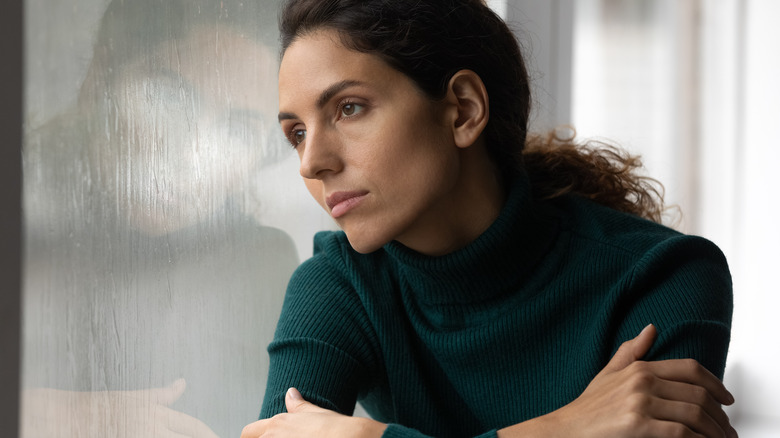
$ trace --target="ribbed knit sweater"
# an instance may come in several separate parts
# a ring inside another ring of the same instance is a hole
[[[546,202],[533,202],[527,181],[518,177],[498,218],[483,234],[465,248],[441,257],[424,256],[394,241],[368,256],[353,251],[343,232],[325,232],[315,235],[315,255],[298,268],[289,284],[274,341],[269,345],[270,371],[261,419],[284,411],[284,395],[289,387],[297,387],[306,399],[322,407],[351,415],[358,400],[374,419],[390,424],[384,437],[495,437],[498,429],[551,412],[575,399],[608,361],[623,341],[633,338],[649,323],[655,324],[660,334],[645,360],[691,357],[722,378],[729,343],[732,308],[731,280],[725,258],[715,245],[701,237],[687,236],[657,224],[592,203],[573,195]]]

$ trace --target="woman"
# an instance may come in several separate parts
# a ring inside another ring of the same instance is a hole
[[[283,54],[279,75],[280,125],[300,157],[300,171],[310,193],[344,230],[315,236],[315,256],[299,267],[291,280],[274,340],[269,347],[271,366],[261,420],[246,427],[242,436],[594,436],[736,436],[720,406],[734,401],[720,382],[727,352],[731,315],[731,281],[721,252],[705,239],[682,235],[638,216],[659,219],[661,210],[648,183],[630,172],[636,160],[608,150],[585,150],[559,140],[526,135],[530,104],[528,78],[516,41],[504,23],[479,0],[290,0],[281,19]],[[359,400],[373,419],[349,417]]]

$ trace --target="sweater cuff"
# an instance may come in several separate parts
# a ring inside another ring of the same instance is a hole
[[[388,426],[383,433],[382,438],[431,438],[431,437],[420,432],[397,424],[388,424]],[[473,438],[497,438],[497,430],[491,430],[491,431],[481,434]]]
[[[431,437],[415,430],[402,426],[398,424],[389,424],[383,433],[382,438],[431,438]]]

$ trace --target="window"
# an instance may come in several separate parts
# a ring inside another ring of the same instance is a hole
[[[244,425],[258,419],[268,366],[265,348],[272,338],[287,280],[301,259],[310,256],[313,230],[333,227],[299,182],[297,156],[284,142],[276,120],[277,52],[276,1],[248,2],[236,0],[69,0],[26,0],[27,76],[25,81],[23,338],[21,426],[24,436],[152,436],[155,430],[198,431],[203,436],[238,436]]]

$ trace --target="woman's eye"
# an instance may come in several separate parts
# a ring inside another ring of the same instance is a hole
[[[295,130],[291,132],[290,138],[293,145],[293,146],[297,146],[299,145],[305,140],[306,136],[306,130],[298,129],[300,130]]]
[[[361,105],[353,103],[347,103],[341,106],[341,115],[345,117],[350,117],[355,115],[361,112],[365,108]]]

